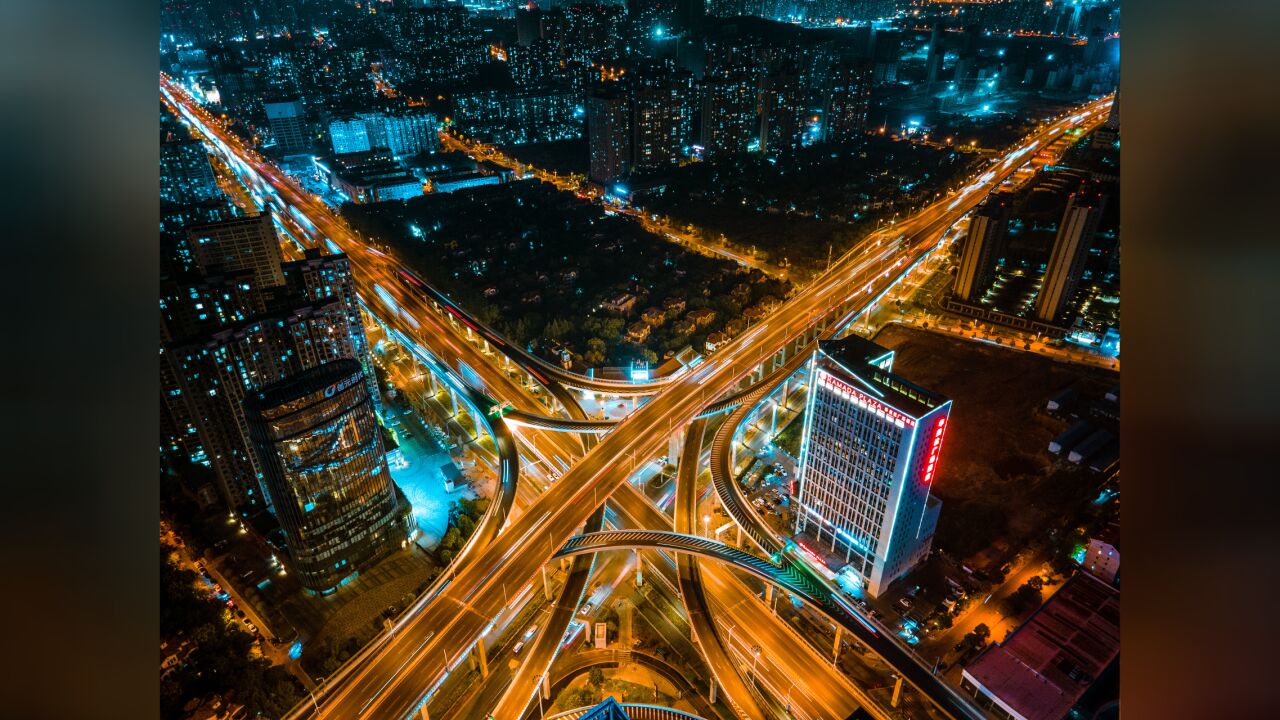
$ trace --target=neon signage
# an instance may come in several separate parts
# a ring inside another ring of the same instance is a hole
[[[324,389],[324,397],[328,398],[332,397],[337,393],[350,387],[360,381],[361,375],[353,375],[339,382],[331,384]]]
[[[914,427],[916,423],[915,419],[878,400],[825,372],[820,372],[820,381],[825,386],[858,404],[895,423],[907,427]]]
[[[938,421],[934,428],[929,447],[927,458],[922,475],[922,483],[928,485],[934,477],[937,460],[940,453],[940,449],[945,430],[947,420],[946,416],[942,416]]]

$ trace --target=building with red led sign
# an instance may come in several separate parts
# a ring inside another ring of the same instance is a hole
[[[928,555],[941,504],[930,492],[942,449],[951,401],[891,373],[894,353],[858,336],[822,343],[809,364],[811,382],[800,457],[795,531],[816,539],[823,550],[842,557],[860,579],[868,595],[877,595]]]

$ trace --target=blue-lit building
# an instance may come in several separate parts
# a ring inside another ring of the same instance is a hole
[[[367,128],[364,120],[360,118],[343,118],[331,121],[329,125],[329,131],[332,149],[335,155],[364,152],[370,151],[371,147]]]
[[[798,473],[798,502],[794,529],[817,542],[823,551],[843,557],[847,572],[858,577],[867,593],[875,597],[924,558],[930,549],[942,502],[930,493],[952,402],[891,373],[895,353],[857,336],[821,343],[809,364],[810,384]]]
[[[583,129],[581,98],[565,85],[545,85],[511,90],[488,90],[458,94],[454,98],[455,115],[454,120],[457,127],[468,136],[498,144],[519,144],[549,142],[581,138]]]
[[[288,548],[288,564],[306,589],[317,594],[331,593],[407,542],[409,527],[386,462],[380,428],[362,368],[356,360],[345,359],[326,363],[289,377],[251,394],[244,402],[248,428],[274,512],[284,531]]]
[[[193,139],[184,138],[164,141],[160,146],[160,199],[173,203],[200,203],[215,199],[222,195],[203,144]]]

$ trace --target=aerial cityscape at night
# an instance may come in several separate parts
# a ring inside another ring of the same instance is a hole
[[[160,49],[160,710],[165,720],[282,719],[1107,720],[1119,717],[1120,4],[1110,0],[161,0]]]

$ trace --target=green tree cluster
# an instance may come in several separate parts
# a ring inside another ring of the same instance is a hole
[[[184,717],[183,707],[190,702],[218,695],[246,706],[249,717],[279,718],[301,699],[303,690],[297,680],[282,667],[272,666],[266,659],[250,657],[253,638],[239,629],[222,603],[200,589],[198,575],[178,566],[170,556],[171,548],[162,545],[160,557],[161,603],[161,634],[173,643],[190,642],[195,649],[161,681],[160,693],[161,716],[167,719]]]

